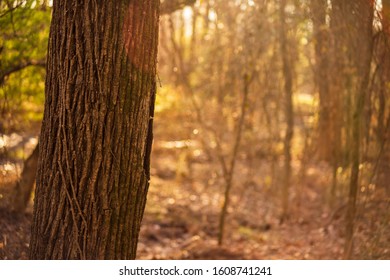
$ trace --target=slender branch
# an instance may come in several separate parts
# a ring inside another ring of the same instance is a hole
[[[8,6],[8,9],[4,11],[4,12],[0,14],[0,18],[4,17],[5,16],[9,13],[11,13],[18,8],[24,3],[22,2],[21,2],[15,6],[11,6],[9,2],[7,1],[6,5]]]
[[[45,61],[41,60],[31,60],[29,61],[15,65],[12,66],[7,69],[5,69],[5,71],[0,72],[0,85],[3,85],[4,83],[5,78],[14,73],[22,70],[28,67],[32,66],[45,67],[46,65]]]
[[[185,6],[189,6],[193,5],[196,1],[197,0],[162,0],[161,3],[160,9],[161,15],[168,14],[170,14],[176,11],[177,10],[184,8]]]
[[[245,74],[243,78],[244,87],[243,92],[243,97],[240,114],[240,118],[238,123],[236,132],[234,145],[230,162],[229,169],[227,174],[223,205],[221,211],[219,225],[218,241],[218,245],[222,246],[224,235],[225,221],[226,219],[228,206],[230,201],[230,194],[232,187],[233,183],[233,179],[237,157],[239,150],[244,126],[244,122],[246,115],[248,105],[249,87],[253,80],[254,75],[252,74],[250,78],[248,74]]]

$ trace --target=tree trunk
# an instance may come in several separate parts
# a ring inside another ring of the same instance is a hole
[[[329,86],[329,54],[330,50],[329,29],[326,21],[327,11],[327,0],[311,0],[311,7],[310,7],[312,16],[314,37],[315,55],[315,82],[319,95],[319,114],[318,137],[318,154],[320,159],[330,161],[332,156],[331,133],[331,121],[330,116],[331,106],[331,102]]]
[[[54,1],[47,62],[46,97],[44,117],[40,138],[40,146],[30,252],[31,259],[135,259],[137,242],[149,184],[149,170],[154,106],[159,7],[159,0],[127,1],[71,1]]]
[[[344,123],[343,116],[343,105],[345,92],[347,91],[346,86],[347,75],[346,70],[347,44],[346,46],[345,33],[348,32],[348,27],[344,21],[344,8],[345,1],[340,1],[336,0],[331,3],[332,8],[331,15],[330,26],[329,51],[328,55],[329,65],[328,79],[329,85],[328,96],[326,97],[327,109],[327,128],[321,127],[320,130],[324,129],[322,136],[326,138],[326,142],[321,143],[327,147],[323,159],[327,160],[330,164],[332,169],[332,181],[329,196],[329,204],[333,206],[337,196],[337,189],[338,181],[337,174],[338,168],[341,164],[342,146],[342,132]],[[346,110],[346,114],[349,114],[349,110]]]
[[[248,103],[249,88],[251,83],[253,79],[253,73],[250,78],[248,74],[244,74],[243,82],[244,86],[243,91],[243,99],[240,112],[239,119],[237,126],[232,154],[228,168],[224,173],[225,185],[225,189],[223,203],[219,219],[218,244],[220,246],[223,244],[225,231],[225,223],[228,212],[228,207],[230,203],[230,195],[233,184],[234,173],[241,141],[242,136],[244,127],[244,123],[247,111]]]
[[[378,185],[386,188],[388,194],[390,194],[390,186],[388,183],[390,179],[390,117],[389,113],[390,105],[390,91],[388,85],[390,82],[390,0],[382,1],[382,6],[381,21],[383,30],[383,34],[382,38],[376,46],[377,52],[376,56],[379,69],[379,91],[378,102],[379,102],[378,122],[376,132],[377,136],[376,137],[379,144],[378,153],[379,151],[378,162],[378,168],[376,182]]]
[[[23,165],[23,169],[20,180],[17,183],[15,187],[15,191],[13,199],[13,210],[19,213],[23,213],[26,209],[30,200],[31,195],[35,182],[37,168],[38,162],[38,158],[39,144],[37,144],[31,155],[27,158]]]
[[[285,118],[287,125],[284,140],[284,178],[282,194],[282,209],[281,222],[287,218],[288,218],[289,198],[289,189],[291,182],[291,144],[293,136],[294,119],[293,100],[293,66],[291,61],[291,57],[289,52],[287,30],[285,6],[286,8],[286,0],[281,0],[280,9],[280,48],[282,59],[282,63],[284,83],[285,105]]]
[[[335,69],[340,69],[341,55],[340,50],[336,48],[331,49],[332,45],[330,40],[329,27],[326,21],[328,4],[328,0],[311,0],[311,8],[314,36],[316,68],[315,69],[315,81],[319,94],[319,113],[318,136],[317,144],[318,148],[318,155],[320,159],[329,162],[332,167],[332,182],[329,194],[329,204],[333,206],[336,195],[337,183],[337,171],[339,164],[339,158],[341,137],[340,127],[340,99],[337,94],[341,91],[339,71],[330,72],[329,65]],[[339,16],[337,6],[335,11],[333,11],[334,18],[332,18],[334,24],[336,20],[336,25],[332,24],[334,35],[334,42],[333,46],[343,43],[338,40],[339,31],[334,27],[337,26]],[[337,53],[337,58],[331,59],[330,52]]]
[[[356,77],[356,81],[354,89],[355,93],[354,111],[352,120],[351,167],[351,172],[346,223],[346,240],[344,250],[344,259],[351,259],[353,251],[353,242],[354,222],[356,211],[356,203],[359,186],[359,172],[361,144],[362,114],[364,107],[364,102],[366,98],[368,89],[370,74],[370,68],[372,56],[372,42],[373,8],[372,3],[366,0],[358,0],[360,1],[349,2],[350,6],[345,10],[347,20],[349,17],[349,23],[354,23],[354,28],[350,30],[349,37],[349,46],[352,63]]]

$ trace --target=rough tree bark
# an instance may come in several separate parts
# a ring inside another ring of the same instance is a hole
[[[70,0],[66,1],[54,1],[47,62],[46,93],[45,110],[41,133],[34,212],[29,256],[33,259],[135,259],[137,242],[149,184],[149,164],[152,139],[152,126],[154,107],[159,8],[159,0],[85,1]]]
[[[35,183],[35,176],[30,175],[36,173],[37,164],[25,164],[21,176],[20,182],[23,182],[23,184],[18,184],[15,189],[15,193],[14,197],[17,202],[15,203],[21,203],[26,196],[30,197],[33,190],[33,186]],[[195,2],[195,0],[169,0],[161,2],[160,15],[172,13],[186,6],[193,5]],[[14,72],[19,71],[27,67],[31,66],[35,66],[46,67],[45,61],[28,61],[28,62],[12,67],[2,72],[0,70],[0,85],[2,85],[7,77]],[[24,205],[20,204],[14,208],[19,212],[22,212],[27,208],[28,199]],[[38,152],[32,154],[30,161],[33,162],[38,162]],[[42,7],[47,7],[47,1],[42,2]],[[18,197],[22,191],[23,195],[24,196]],[[1,52],[1,46],[0,49]]]

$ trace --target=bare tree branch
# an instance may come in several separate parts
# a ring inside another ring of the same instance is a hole
[[[163,0],[161,1],[161,5],[160,12],[161,10],[161,15],[168,14],[175,12],[177,10],[184,8],[185,6],[189,6],[193,5],[196,1],[197,0]]]
[[[17,4],[14,6],[12,6],[9,2],[8,0],[6,4],[8,8],[9,9],[7,9],[0,14],[0,18],[1,18],[7,15],[7,14],[12,12],[21,6],[22,6],[23,2],[21,2]],[[2,4],[1,2],[3,1],[0,1],[0,5]]]
[[[45,61],[41,60],[31,60],[29,61],[15,65],[13,65],[3,71],[0,70],[0,85],[3,85],[4,83],[5,78],[14,73],[22,70],[30,66],[32,66],[45,67],[46,65]]]

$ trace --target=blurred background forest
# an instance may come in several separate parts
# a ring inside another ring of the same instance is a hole
[[[154,145],[152,155],[151,184],[138,247],[138,259],[390,259],[390,0],[277,0],[163,0],[161,7],[158,71],[158,92],[155,109]],[[27,259],[39,132],[44,109],[45,61],[51,14],[50,1],[15,0],[0,0],[0,259]]]

